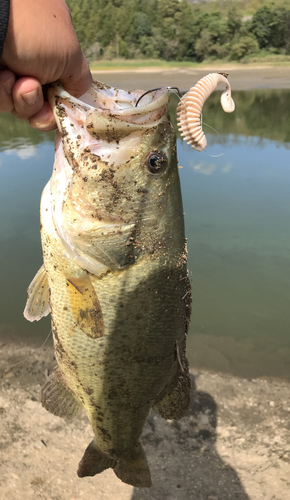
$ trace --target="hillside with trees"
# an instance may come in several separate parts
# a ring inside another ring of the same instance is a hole
[[[239,0],[235,2],[224,0],[211,1],[201,0],[188,1],[184,0],[82,0],[66,0],[72,14],[74,26],[82,47],[87,56],[91,60],[120,58],[133,59],[149,58],[179,61],[190,61],[201,62],[205,60],[225,59],[235,61],[245,61],[253,57],[262,57],[266,55],[286,56],[290,54],[290,0],[270,2],[254,0]]]

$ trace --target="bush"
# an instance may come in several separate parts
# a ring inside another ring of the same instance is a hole
[[[242,37],[233,44],[231,48],[230,55],[230,59],[237,60],[239,60],[243,58],[248,55],[254,54],[258,52],[259,52],[259,46],[257,40],[250,36],[246,36]]]

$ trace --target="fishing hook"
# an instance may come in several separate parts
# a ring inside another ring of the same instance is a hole
[[[181,93],[178,87],[164,86],[166,87],[160,87],[152,89],[147,91],[139,97],[135,105],[135,107],[137,107],[141,99],[146,95],[152,92],[164,89],[171,90],[176,90],[180,98],[182,97]]]

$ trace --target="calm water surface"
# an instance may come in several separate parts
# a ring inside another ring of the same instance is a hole
[[[182,187],[189,254],[188,262],[193,286],[193,311],[188,346],[189,362],[196,367],[225,371],[248,377],[266,375],[290,378],[290,319],[289,315],[290,251],[290,118],[290,91],[259,91],[235,92],[236,112],[231,115],[223,113],[219,103],[219,93],[212,95],[204,110],[203,120],[218,131],[218,134],[204,126],[208,141],[207,152],[198,153],[178,139],[178,154]],[[53,135],[41,134],[9,116],[0,115],[0,270],[1,276],[0,327],[1,343],[9,338],[36,342],[40,346],[50,331],[49,318],[37,323],[28,323],[22,315],[26,300],[26,288],[42,263],[39,229],[39,205],[41,191],[51,175],[54,154]],[[171,111],[174,122],[174,110],[177,101],[172,98]]]

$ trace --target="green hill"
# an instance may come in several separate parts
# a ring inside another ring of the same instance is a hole
[[[226,0],[206,1],[198,0],[190,2],[186,0],[82,0],[67,0],[72,15],[74,26],[82,47],[89,60],[110,59],[116,58],[135,59],[150,58],[171,61],[191,61],[199,62],[219,59],[239,61],[245,61],[252,57],[261,57],[277,55],[281,56],[290,55],[290,0],[265,1],[261,0],[240,0],[234,1]]]

